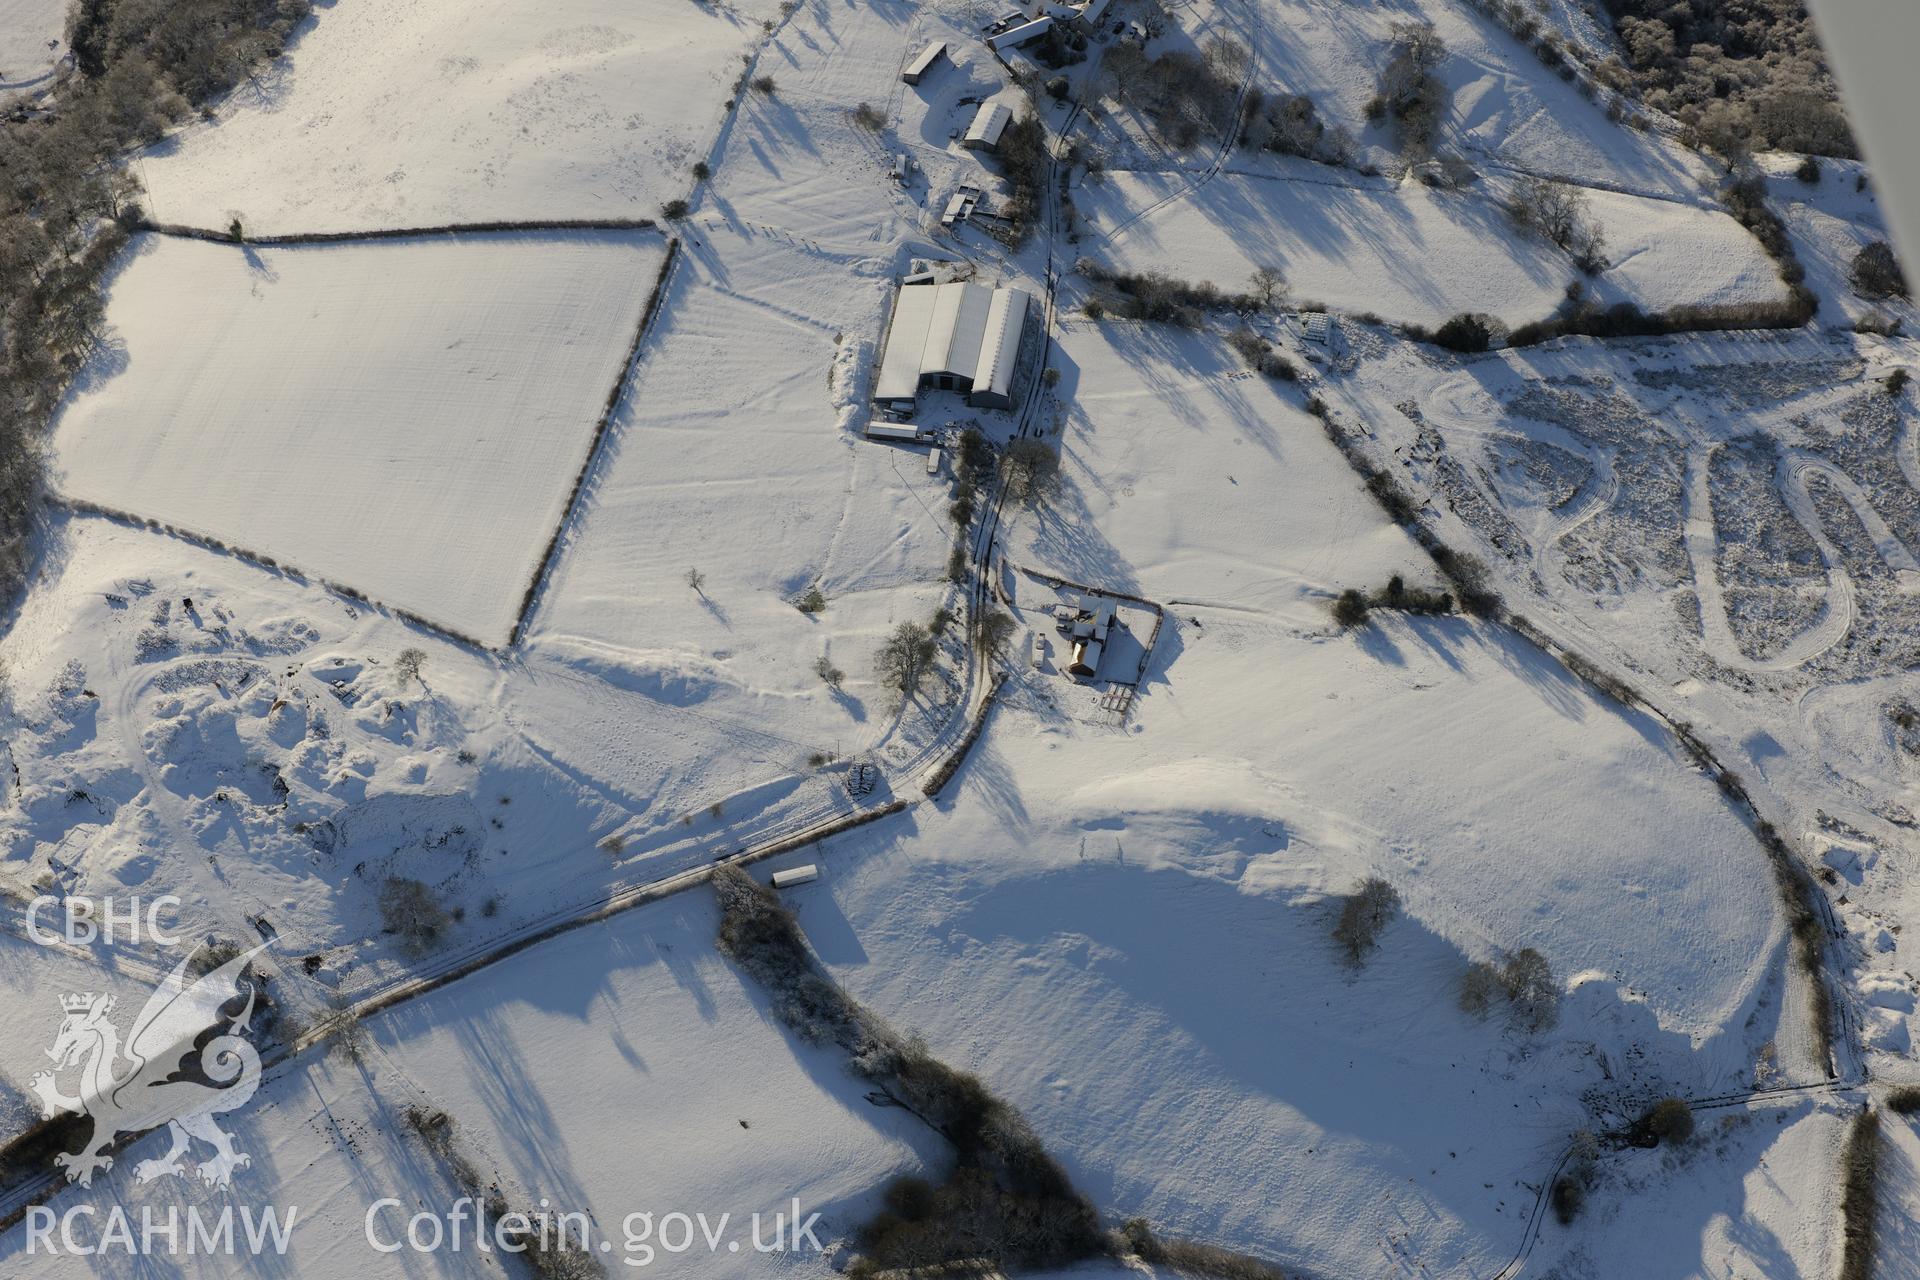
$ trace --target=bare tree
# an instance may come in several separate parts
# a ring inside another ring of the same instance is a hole
[[[686,574],[685,580],[690,588],[698,594],[704,595],[705,575],[696,567],[690,567]]]
[[[404,949],[415,955],[424,953],[440,940],[451,919],[426,884],[416,879],[396,877],[388,880],[380,888],[378,906],[384,928],[398,937]]]
[[[999,608],[989,605],[981,612],[976,628],[976,641],[983,649],[994,654],[1002,653],[1015,632],[1016,625],[1012,616]]]
[[[1259,300],[1262,308],[1271,309],[1285,296],[1287,286],[1282,274],[1274,267],[1263,265],[1253,271],[1250,278],[1251,291]]]
[[[1501,994],[1501,977],[1497,967],[1485,960],[1471,963],[1462,978],[1458,1001],[1460,1008],[1474,1017],[1484,1018],[1490,1010],[1494,998]]]
[[[1527,1030],[1537,1032],[1552,1027],[1558,1020],[1560,991],[1546,958],[1534,948],[1525,948],[1509,957],[1502,974],[1503,987],[1511,1005],[1514,1020]]]
[[[1882,240],[1865,245],[1856,255],[1851,266],[1851,281],[1856,291],[1868,297],[1908,296],[1909,289],[1898,261],[1890,245]]]
[[[916,697],[937,655],[937,642],[927,627],[909,621],[898,624],[878,655],[878,670],[883,683],[896,690],[905,698]]]
[[[1378,944],[1378,937],[1397,912],[1401,901],[1398,892],[1385,879],[1375,876],[1364,880],[1354,893],[1345,898],[1333,935],[1344,951],[1348,964],[1357,968]]]
[[[1592,219],[1590,204],[1584,190],[1563,182],[1528,176],[1516,183],[1507,203],[1508,215],[1520,230],[1549,242],[1573,255],[1584,270],[1591,270],[1589,263],[1603,264],[1604,236]]]
[[[410,647],[401,651],[396,657],[394,671],[402,685],[419,682],[427,655],[420,648]]]
[[[1017,500],[1030,503],[1038,500],[1057,484],[1059,471],[1059,454],[1057,449],[1042,440],[1028,437],[1013,441],[1002,456],[1002,469],[1006,479],[1008,493]]]
[[[1446,87],[1433,70],[1446,58],[1447,48],[1431,23],[1402,22],[1394,24],[1391,58],[1381,72],[1379,95],[1369,109],[1369,115],[1390,114],[1396,123],[1403,152],[1415,158],[1430,154],[1446,100]]]

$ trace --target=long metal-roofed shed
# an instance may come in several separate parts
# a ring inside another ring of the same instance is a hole
[[[962,146],[976,150],[993,150],[997,148],[1001,138],[1012,117],[1011,109],[1004,103],[989,101],[981,103],[962,140]]]
[[[922,387],[965,392],[971,405],[988,408],[1012,408],[1013,384],[1030,308],[1031,297],[1022,289],[989,287],[969,282],[905,285],[899,288],[873,398],[881,407],[908,413]]]
[[[914,59],[902,73],[901,80],[908,85],[918,85],[927,74],[932,71],[947,51],[946,42],[937,40],[928,44]]]
[[[1033,20],[1009,28],[987,38],[986,43],[996,53],[1004,49],[1023,45],[1044,35],[1054,27],[1054,18],[1044,15]]]

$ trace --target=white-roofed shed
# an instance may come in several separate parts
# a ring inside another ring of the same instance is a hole
[[[947,46],[945,42],[936,40],[928,44],[914,59],[901,74],[902,81],[910,85],[918,85],[925,76],[937,66],[938,62],[947,54]]]
[[[992,150],[996,148],[1011,118],[1011,110],[1005,103],[991,101],[981,103],[962,140],[962,145],[970,149],[983,150]]]

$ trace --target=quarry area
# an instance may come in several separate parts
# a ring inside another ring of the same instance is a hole
[[[0,0],[0,999],[0,1274],[216,1277],[966,1276],[1642,1280],[1920,1276],[1920,952],[1920,565],[1915,313],[1873,186],[1799,5],[1767,0],[1745,26],[1639,0],[177,0]],[[274,1210],[289,1229],[266,1249],[141,1239],[143,1219]]]

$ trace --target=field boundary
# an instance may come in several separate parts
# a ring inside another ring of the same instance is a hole
[[[496,235],[517,232],[619,231],[650,231],[666,234],[656,219],[507,220],[326,232],[308,232],[253,235],[243,233],[237,238],[229,231],[170,223],[159,223],[143,220],[129,229],[135,232],[145,232],[173,238],[216,243],[236,248],[259,247],[288,247],[470,235]]]
[[[573,523],[588,479],[600,461],[612,421],[636,374],[645,341],[664,302],[665,293],[678,259],[680,239],[669,239],[667,250],[620,370],[606,400],[561,513],[524,592],[506,644],[508,651],[517,647],[536,605],[542,588],[556,563],[565,533]]]
[[[171,536],[209,551],[223,553],[303,583],[311,583],[482,654],[504,656],[516,649],[541,587],[549,575],[564,534],[573,521],[584,484],[599,457],[614,414],[630,384],[646,338],[660,309],[681,242],[671,238],[623,361],[598,418],[561,512],[528,584],[505,642],[494,646],[412,610],[387,603],[345,583],[314,574],[267,554],[196,530],[95,501],[67,496],[50,490],[45,495],[46,504]],[[239,249],[265,245],[345,243],[362,240],[424,238],[439,234],[493,234],[521,230],[640,230],[658,227],[651,219],[630,222],[490,224],[339,235],[324,232],[311,236],[234,240],[223,234],[198,229],[145,225],[139,229],[172,237],[220,243]]]
[[[49,491],[44,498],[48,505],[177,538],[208,551],[229,555],[262,569],[296,581],[315,585],[482,654],[499,655],[505,651],[408,609],[387,604],[358,589],[284,563],[269,555],[193,530],[86,499],[70,497]]]

